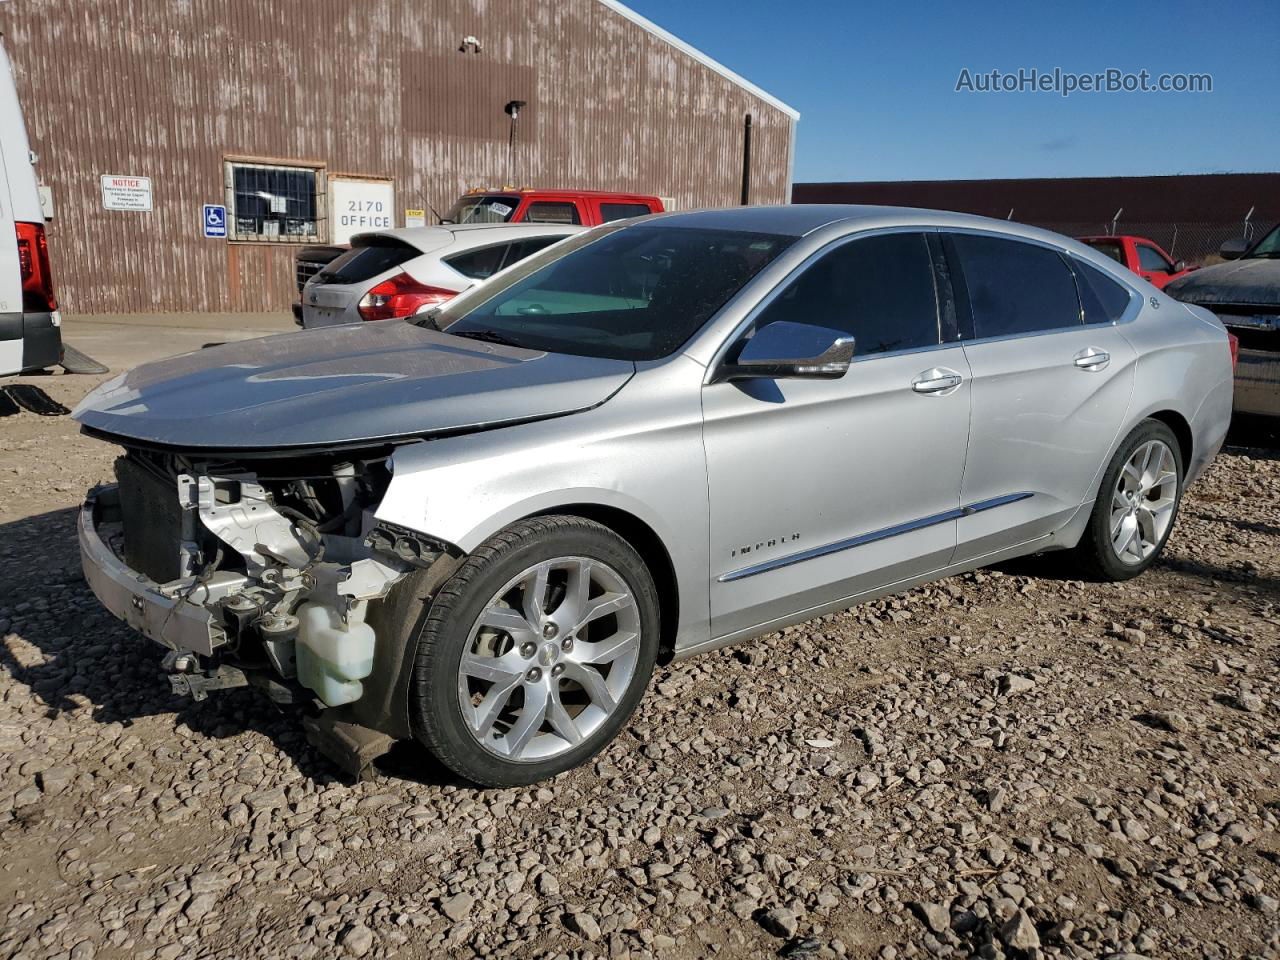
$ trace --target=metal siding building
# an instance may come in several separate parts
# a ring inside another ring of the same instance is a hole
[[[12,60],[41,181],[52,189],[55,216],[49,228],[54,274],[63,308],[78,313],[283,310],[296,297],[291,260],[299,242],[327,242],[326,185],[341,174],[393,182],[395,227],[406,208],[445,210],[462,191],[478,185],[608,189],[659,195],[678,209],[739,203],[743,189],[745,118],[750,115],[750,202],[783,203],[788,201],[796,112],[612,0],[25,0],[0,6],[0,29]],[[233,172],[228,159],[316,170],[315,238],[275,236],[246,241],[207,239],[202,235],[202,204],[226,202]],[[105,210],[100,176],[150,177],[152,211]],[[508,172],[509,102],[524,101]]]

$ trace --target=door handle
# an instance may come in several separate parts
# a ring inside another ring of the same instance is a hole
[[[920,374],[912,381],[911,386],[914,392],[921,394],[941,394],[949,392],[960,386],[963,381],[963,377],[954,371],[943,368],[933,368]]]
[[[1088,371],[1100,371],[1109,365],[1110,359],[1109,353],[1094,347],[1089,347],[1076,354],[1073,360],[1074,365],[1080,369]]]

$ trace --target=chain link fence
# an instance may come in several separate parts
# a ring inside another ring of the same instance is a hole
[[[1221,261],[1217,251],[1226,240],[1243,237],[1250,244],[1264,236],[1275,224],[1267,221],[1201,222],[1145,222],[1120,220],[1096,221],[1052,222],[1028,221],[1033,225],[1073,237],[1108,235],[1134,235],[1152,240],[1170,254],[1175,261],[1181,259],[1192,265],[1202,265]]]

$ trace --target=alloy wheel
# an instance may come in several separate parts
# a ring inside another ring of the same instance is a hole
[[[1136,565],[1147,559],[1161,544],[1173,520],[1178,494],[1177,462],[1170,447],[1162,440],[1154,439],[1141,444],[1128,459],[1121,471],[1112,497],[1110,527],[1112,549],[1123,564]]]
[[[471,734],[484,749],[504,760],[530,762],[551,758],[584,742],[615,712],[633,678],[640,650],[640,618],[637,603],[625,580],[606,563],[582,557],[565,557],[540,562],[515,576],[490,599],[471,627],[458,667],[458,696],[463,718]]]

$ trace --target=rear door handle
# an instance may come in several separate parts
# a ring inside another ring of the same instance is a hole
[[[1109,353],[1094,347],[1089,347],[1076,354],[1073,360],[1075,367],[1088,371],[1100,371],[1109,365],[1110,359]]]
[[[963,380],[962,376],[954,371],[944,368],[933,368],[919,374],[911,383],[913,391],[922,394],[944,394],[950,392],[959,387]]]

